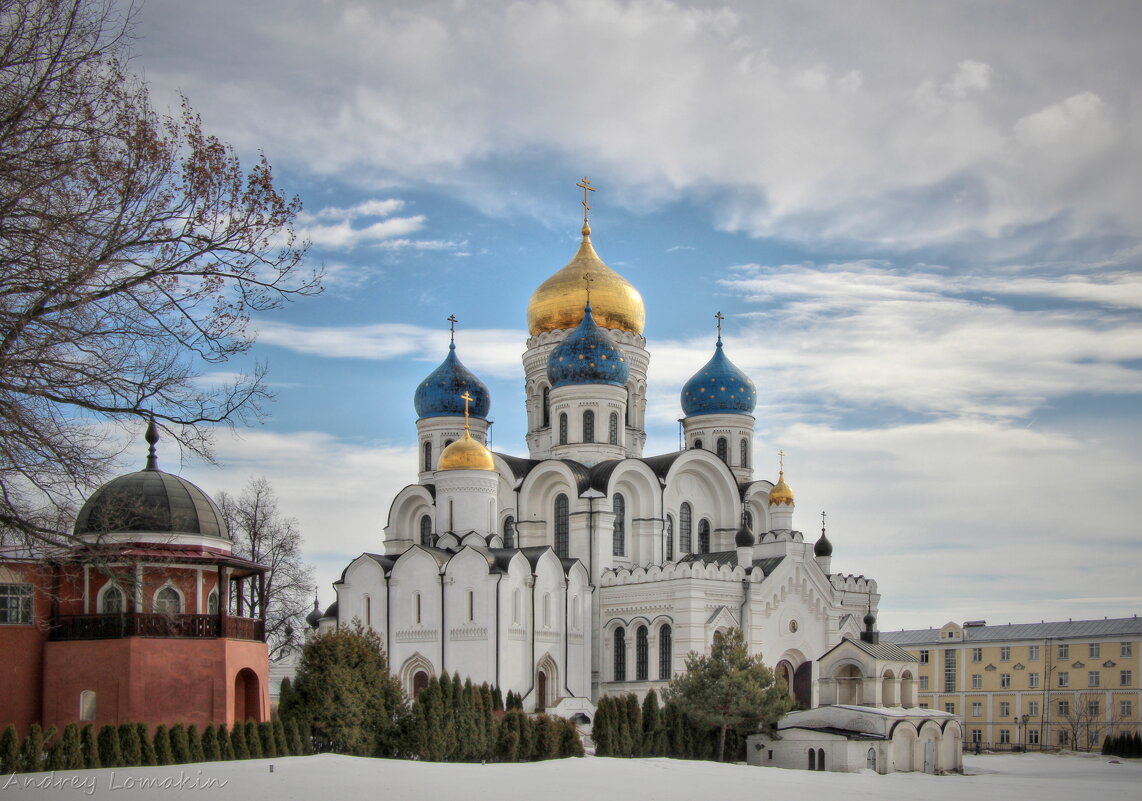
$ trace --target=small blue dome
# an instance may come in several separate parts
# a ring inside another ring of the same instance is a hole
[[[723,352],[722,342],[719,337],[714,357],[684,385],[681,396],[681,404],[685,417],[719,413],[741,413],[752,414],[756,405],[756,391],[752,382],[746,374],[730,362]]]
[[[418,385],[413,399],[418,418],[441,416],[464,416],[465,401],[461,397],[467,391],[473,398],[469,406],[470,417],[486,419],[490,408],[490,397],[487,387],[469,370],[460,362],[455,352],[455,344],[451,343],[444,361]]]
[[[552,352],[548,359],[547,372],[552,388],[568,385],[604,383],[624,387],[629,376],[630,366],[625,354],[615,343],[608,333],[595,323],[589,303],[581,322]]]

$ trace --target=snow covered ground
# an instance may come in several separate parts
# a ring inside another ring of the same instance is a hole
[[[116,769],[0,777],[0,799],[39,801],[94,798],[106,801],[136,797],[159,799],[208,798],[220,801],[262,799],[278,801],[331,801],[335,799],[422,799],[426,801],[471,801],[495,796],[500,801],[612,801],[704,801],[708,799],[783,798],[819,799],[841,797],[849,801],[952,801],[1002,799],[1006,801],[1111,801],[1142,798],[1142,764],[1093,755],[1025,754],[965,758],[967,775],[937,777],[920,774],[833,774],[663,759],[626,760],[594,757],[512,765],[447,764],[365,759],[332,755],[200,764],[160,768]]]

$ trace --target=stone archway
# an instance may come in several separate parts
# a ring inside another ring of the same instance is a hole
[[[239,722],[249,720],[260,723],[262,719],[260,680],[256,673],[251,668],[243,668],[235,675],[234,698],[234,721]]]
[[[806,661],[797,667],[794,673],[793,688],[793,696],[799,708],[806,709],[812,708],[812,662]]]

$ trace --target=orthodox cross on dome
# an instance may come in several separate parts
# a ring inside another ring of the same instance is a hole
[[[454,314],[450,314],[450,315],[446,320],[450,322],[450,327],[451,343],[454,344],[455,340],[455,326],[458,320]]]
[[[583,189],[584,197],[582,203],[584,210],[584,219],[582,232],[585,237],[590,234],[590,230],[588,218],[589,216],[589,192],[596,191],[596,187],[591,186],[589,178],[585,176],[582,181],[575,185]]]
[[[822,535],[826,534],[825,533],[826,523],[826,512],[822,510],[821,515],[822,524],[821,529]]]
[[[468,432],[469,428],[469,404],[473,399],[469,391],[466,390],[464,394],[460,396],[465,402],[465,407],[464,411],[465,419],[465,432]]]
[[[783,475],[783,469],[784,453],[783,449],[779,451],[779,472]]]
[[[593,274],[589,271],[584,273],[583,278],[586,288],[586,300],[588,307],[590,304],[590,299],[591,283],[596,280]]]
[[[720,345],[722,338],[722,321],[725,319],[723,314],[719,311],[714,315],[717,321],[717,340]]]

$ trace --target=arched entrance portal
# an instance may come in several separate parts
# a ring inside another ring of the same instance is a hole
[[[250,720],[261,723],[261,703],[260,682],[256,673],[249,668],[244,668],[237,673],[235,679],[234,702],[234,718],[235,722]]]
[[[537,678],[536,707],[536,712],[543,712],[546,710],[547,688],[547,674],[543,671],[539,671]]]
[[[793,685],[793,696],[799,708],[804,709],[812,709],[812,663],[807,661],[797,667],[794,674]]]
[[[429,680],[428,673],[422,670],[415,673],[413,679],[413,697],[415,698],[422,691],[427,688]]]

